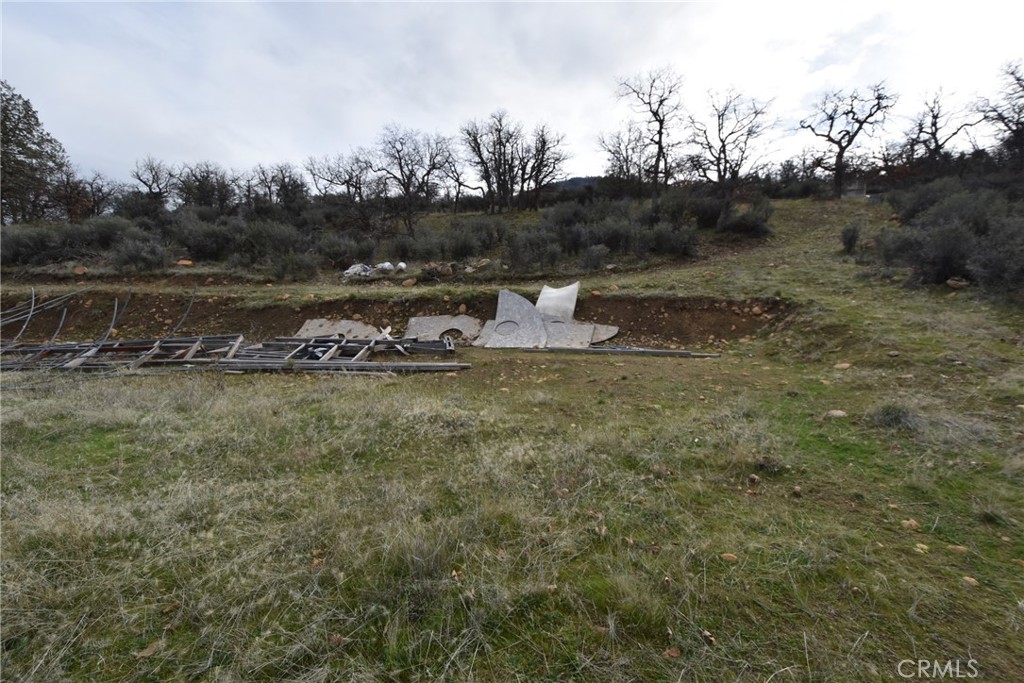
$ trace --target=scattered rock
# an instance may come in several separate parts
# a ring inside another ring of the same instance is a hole
[[[834,369],[839,370],[845,370],[849,369],[852,365],[847,362],[842,362],[834,365]]]
[[[681,656],[681,650],[677,647],[670,647],[665,650],[662,654],[664,658],[677,658]]]
[[[970,576],[963,576],[962,581],[966,584],[970,586],[978,586],[979,584],[978,580]]]
[[[72,273],[77,276],[81,276],[86,274],[90,271],[87,267],[83,266],[76,266],[72,269]]]
[[[595,297],[599,297],[602,295],[600,290],[591,290],[591,296]]]
[[[948,545],[947,548],[951,551],[962,554],[966,554],[968,552],[968,548],[964,546],[960,545]]]
[[[763,309],[759,306],[754,306],[750,311],[752,315],[758,316],[763,314]]]
[[[466,314],[468,309],[465,303],[462,304],[460,304],[458,308],[458,312],[461,314]]]
[[[616,292],[620,289],[618,285],[614,284],[611,284],[608,289],[612,292]]]
[[[970,282],[962,278],[958,277],[952,277],[947,280],[945,284],[952,289],[957,290],[965,288],[970,286]]]
[[[893,350],[888,352],[888,356],[893,358],[898,357],[900,356],[900,352],[898,351]]]
[[[748,481],[751,486],[757,486],[761,481],[761,477],[755,474],[750,474],[748,477]]]
[[[825,413],[824,417],[827,419],[840,419],[848,417],[848,415],[845,411],[841,410],[830,410]]]
[[[402,281],[401,285],[404,287],[411,287],[416,286],[417,282],[416,278],[410,278]]]
[[[717,645],[717,641],[713,634],[704,628],[701,633],[702,638],[706,644],[713,647]]]
[[[920,530],[920,523],[912,518],[901,521],[901,525],[904,529],[913,530]]]
[[[193,266],[193,261],[189,259],[183,259],[176,260],[176,265],[184,267],[189,267]]]
[[[738,556],[732,553],[722,553],[720,556],[721,559],[729,563],[734,563],[738,562]]]
[[[926,554],[930,549],[926,544],[920,543],[915,544],[915,551],[921,554]]]
[[[792,491],[792,495],[795,497],[801,497],[802,495],[802,489],[799,485],[795,485]]]

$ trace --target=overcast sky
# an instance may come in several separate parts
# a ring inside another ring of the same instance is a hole
[[[596,175],[604,170],[596,136],[620,128],[631,112],[614,94],[619,79],[668,65],[684,77],[685,105],[697,114],[706,106],[708,89],[733,89],[763,100],[773,99],[772,115],[779,120],[774,148],[783,157],[815,142],[811,135],[793,130],[826,90],[861,88],[883,80],[901,98],[888,130],[898,134],[929,95],[941,88],[951,104],[997,93],[1000,67],[1024,55],[1024,10],[1015,3],[812,2],[578,3],[213,3],[22,3],[2,2],[2,78],[34,104],[47,130],[62,142],[81,172],[97,171],[126,180],[136,160],[148,155],[171,163],[209,160],[240,171],[259,163],[302,162],[311,155],[343,153],[373,142],[386,123],[454,136],[465,122],[502,108],[529,127],[543,122],[565,135],[571,156],[568,175]]]

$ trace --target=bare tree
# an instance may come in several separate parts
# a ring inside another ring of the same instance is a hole
[[[981,117],[971,118],[967,110],[948,111],[942,104],[942,93],[940,90],[924,103],[924,109],[913,120],[912,127],[907,136],[911,160],[918,156],[918,150],[927,162],[938,163],[949,155],[948,148],[951,142],[962,133],[983,121]]]
[[[511,209],[515,191],[519,154],[523,136],[521,124],[512,121],[506,111],[500,110],[491,114],[484,123],[472,121],[464,125],[461,130],[462,141],[469,155],[469,162],[484,185],[486,198],[491,212]]]
[[[82,179],[89,198],[89,206],[91,215],[96,216],[104,215],[113,209],[119,197],[127,191],[125,184],[111,179],[98,172],[94,172],[88,179]]]
[[[995,128],[1000,139],[1000,150],[1008,157],[1011,167],[1017,170],[1024,170],[1024,73],[1020,62],[1006,64],[1002,69],[1003,87],[997,100],[982,99],[975,106],[977,112],[982,115],[985,121]]]
[[[179,202],[185,205],[215,208],[219,214],[225,214],[232,208],[237,197],[236,178],[225,169],[212,162],[199,162],[190,164],[182,164],[174,170],[173,190]]]
[[[174,173],[172,168],[167,164],[148,155],[143,159],[137,161],[131,173],[131,177],[140,185],[150,200],[162,207],[170,197],[174,182]]]
[[[429,206],[439,180],[451,157],[451,146],[448,138],[440,135],[430,135],[389,124],[384,130],[377,141],[374,170],[385,178],[397,201],[398,213],[407,233],[413,235],[417,215]]]
[[[670,179],[670,151],[673,146],[671,135],[674,126],[681,117],[682,105],[680,94],[683,79],[670,67],[664,67],[620,81],[617,93],[619,97],[631,100],[633,110],[645,117],[647,141],[651,148],[652,163],[647,175],[651,180],[652,203],[657,206],[660,186],[667,186]]]
[[[538,206],[540,189],[561,177],[568,155],[563,148],[564,136],[553,131],[546,125],[537,126],[531,137],[524,133],[522,124],[512,120],[504,110],[498,110],[482,123],[473,120],[461,128],[461,139],[467,153],[468,162],[480,179],[491,212],[512,209],[518,201],[520,205]]]
[[[730,199],[744,176],[757,171],[763,160],[756,144],[768,129],[770,124],[766,120],[769,103],[763,103],[742,96],[731,90],[723,94],[709,93],[711,111],[708,122],[692,115],[688,117],[691,134],[687,141],[698,150],[687,157],[687,167],[698,177],[714,185],[722,197]]]
[[[649,173],[654,164],[650,154],[651,148],[648,144],[644,128],[635,121],[628,121],[625,125],[625,129],[616,131],[610,134],[601,134],[598,139],[599,146],[606,155],[607,163],[605,170],[606,175],[618,181],[628,194],[637,196],[641,194],[645,185],[649,179]]]
[[[831,172],[833,177],[833,195],[841,197],[849,168],[848,153],[861,133],[883,123],[887,113],[895,105],[896,97],[887,92],[884,82],[871,87],[870,93],[863,95],[856,90],[849,93],[837,91],[826,94],[816,106],[813,115],[800,121],[799,128],[808,130],[834,147],[832,161],[821,160],[822,167]]]
[[[521,170],[519,196],[523,198],[529,197],[530,208],[538,211],[541,190],[547,185],[558,180],[562,177],[564,165],[568,158],[568,153],[563,149],[564,135],[552,132],[547,125],[540,125],[534,131],[531,141],[520,149],[520,166]]]

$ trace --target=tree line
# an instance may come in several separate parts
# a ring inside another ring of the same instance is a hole
[[[0,116],[2,140],[0,218],[3,224],[80,220],[113,213],[127,218],[156,220],[177,207],[191,207],[207,220],[234,215],[285,221],[296,225],[414,236],[419,218],[429,210],[471,210],[492,213],[539,208],[553,184],[564,179],[568,154],[564,135],[545,123],[530,130],[503,109],[462,125],[456,135],[431,134],[393,124],[384,127],[374,144],[345,153],[308,158],[300,167],[290,163],[260,164],[246,171],[230,170],[213,161],[170,164],[149,156],[137,161],[127,183],[97,173],[79,174],[60,142],[47,132],[31,102],[2,81]],[[825,93],[798,126],[818,142],[795,158],[773,165],[767,160],[765,137],[777,125],[771,118],[771,103],[732,91],[710,92],[702,111],[687,108],[682,97],[683,78],[669,67],[618,80],[615,95],[630,104],[635,116],[597,141],[606,158],[604,189],[609,194],[650,199],[655,214],[667,187],[682,183],[697,187],[722,200],[722,216],[726,215],[737,192],[753,183],[829,182],[833,196],[840,196],[851,179],[884,178],[887,184],[928,180],[972,166],[1018,173],[1024,170],[1024,73],[1019,62],[1003,66],[1001,91],[962,109],[949,109],[941,91],[925,101],[903,134],[870,148],[863,141],[877,138],[899,98],[884,84]],[[995,137],[995,147],[981,148],[972,133],[983,126]]]

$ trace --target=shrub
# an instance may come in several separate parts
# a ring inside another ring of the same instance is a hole
[[[952,222],[960,223],[979,236],[987,233],[992,220],[997,217],[1007,215],[1008,203],[1005,197],[999,193],[991,190],[982,190],[977,192],[960,192],[941,199],[916,217],[912,223],[925,227]]]
[[[109,257],[111,264],[118,270],[122,272],[143,272],[163,268],[168,263],[168,257],[165,249],[159,242],[152,238],[128,238],[120,241],[110,250]]]
[[[873,426],[886,429],[910,431],[917,428],[919,421],[917,417],[910,409],[903,405],[894,403],[885,403],[867,414],[868,420]]]
[[[563,255],[557,240],[551,239],[551,234],[541,230],[521,230],[510,234],[505,250],[505,259],[513,270],[520,272],[529,272],[540,267],[552,267]]]
[[[596,244],[589,247],[584,253],[582,260],[582,267],[586,270],[597,270],[604,266],[607,258],[611,250],[604,244]]]
[[[994,219],[986,238],[977,240],[973,254],[968,258],[968,269],[973,279],[980,285],[993,291],[1014,292],[1024,292],[1024,215]]]
[[[862,227],[860,222],[856,222],[850,224],[843,228],[840,237],[842,244],[844,253],[850,255],[854,253],[861,234]]]
[[[318,274],[318,259],[316,254],[311,252],[298,253],[290,251],[283,254],[276,255],[272,258],[271,267],[271,275],[276,280],[304,281],[314,279]]]
[[[697,252],[697,234],[695,228],[689,225],[675,226],[664,223],[658,223],[650,232],[651,253],[677,257],[694,257]]]
[[[921,282],[928,284],[942,283],[952,277],[970,278],[968,263],[975,250],[976,237],[967,227],[960,223],[946,223],[920,232],[921,248],[911,263],[915,268]]]
[[[708,197],[690,197],[687,206],[687,215],[695,220],[698,228],[707,229],[719,227],[723,216],[729,209],[729,204],[725,200]]]
[[[358,250],[358,243],[350,237],[332,233],[322,234],[316,244],[315,251],[325,264],[337,267],[347,267],[356,262],[355,256]]]
[[[239,236],[236,253],[242,263],[253,263],[265,261],[277,254],[285,253],[289,251],[300,252],[307,250],[306,238],[302,237],[294,226],[274,221],[262,220],[257,220],[248,223],[247,227]]]
[[[963,189],[962,183],[956,178],[942,178],[911,189],[895,191],[887,195],[887,199],[898,213],[902,222],[908,223],[934,205],[943,199],[959,192]]]
[[[622,253],[627,252],[631,246],[632,225],[625,219],[610,217],[603,220],[598,224],[591,227],[586,238],[587,243],[591,245],[605,245],[610,252]],[[588,258],[585,253],[584,259]]]
[[[176,241],[187,250],[191,257],[197,260],[222,261],[228,258],[235,250],[239,237],[234,228],[224,223],[218,224],[197,221],[187,225],[179,226],[176,231]]]
[[[476,235],[468,230],[462,229],[457,229],[448,235],[443,244],[443,252],[447,258],[458,260],[463,260],[472,256],[477,255],[481,252],[481,246],[479,240]]]
[[[25,225],[7,225],[0,228],[0,260],[5,266],[18,265],[38,265],[49,262],[52,257],[59,249],[56,231],[47,226]]]
[[[545,221],[555,226],[562,227],[576,225],[583,223],[587,221],[587,217],[585,209],[578,202],[562,202],[544,210],[543,216]]]
[[[743,211],[738,213],[730,211],[719,222],[718,229],[723,232],[758,238],[766,237],[772,233],[768,225],[768,221],[772,213],[772,208],[769,200],[762,196],[753,201],[750,207]]]

